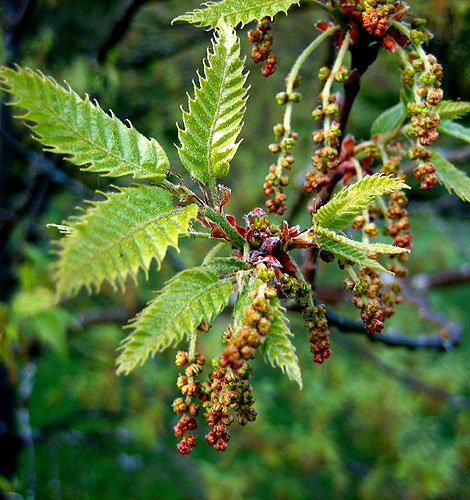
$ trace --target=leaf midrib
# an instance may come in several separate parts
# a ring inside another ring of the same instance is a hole
[[[327,223],[334,220],[340,210],[343,212],[341,215],[345,216],[351,213],[351,209],[347,208],[352,206],[359,198],[367,196],[368,200],[365,204],[366,206],[370,204],[375,196],[379,196],[381,193],[384,194],[401,188],[397,183],[397,186],[388,188],[385,192],[379,189],[377,186],[373,187],[369,186],[367,189],[371,192],[365,193],[363,192],[365,191],[357,190],[354,195],[354,189],[352,195],[346,191],[341,197],[337,197],[331,200],[332,203],[339,202],[339,206],[337,212],[333,215],[327,217]],[[329,205],[325,205],[318,211],[322,210],[326,213],[326,207]],[[361,208],[353,211],[362,211],[362,208]],[[350,185],[354,187],[354,184]]]
[[[214,131],[219,120],[222,97],[224,94],[223,90],[225,87],[228,72],[228,68],[229,64],[227,62],[230,58],[230,51],[227,46],[227,43],[224,43],[224,48],[226,52],[226,56],[224,59],[224,70],[219,93],[216,106],[216,110],[214,114],[214,119],[211,124],[209,131],[209,135],[208,146],[206,154],[206,159],[210,176],[213,176],[213,171],[214,169],[211,160],[211,154],[213,150],[213,141]],[[214,70],[213,65],[210,69]]]
[[[167,219],[171,216],[176,214],[193,205],[188,206],[183,208],[170,211],[163,214],[158,214],[154,217],[147,220],[141,225],[129,230],[104,248],[95,249],[97,250],[89,255],[93,257],[104,252],[108,252],[116,246],[120,245],[123,240],[130,238],[138,232],[142,231],[148,226],[156,222],[157,220],[162,219],[163,221]],[[155,258],[159,261],[158,257],[154,255]],[[81,234],[76,232],[75,234]]]
[[[75,128],[71,126],[71,123],[62,118],[61,115],[56,112],[55,109],[46,103],[42,102],[43,106],[67,129],[71,131],[86,143],[108,156],[112,158],[115,162],[127,165],[132,170],[142,171],[143,172],[153,176],[159,173],[163,174],[163,172],[153,172],[146,169],[139,164],[125,158],[119,156],[113,153],[98,143],[91,140],[80,132],[79,127]],[[79,100],[78,105],[84,105],[88,102],[97,114],[102,114],[113,121],[119,119],[108,116],[103,110],[98,108],[89,100],[84,100],[78,96]],[[57,84],[53,87],[73,99],[75,98],[74,94],[65,90]],[[89,165],[95,165],[96,163],[92,161],[88,161],[81,165],[91,164]],[[75,158],[79,156],[79,154],[72,152],[64,154],[73,154]],[[32,108],[26,108],[31,114]],[[35,128],[41,128],[40,123]],[[113,171],[107,168],[102,171],[108,170],[110,172]],[[147,141],[152,142],[149,138],[145,138]],[[57,148],[53,145],[48,147]],[[21,101],[17,104],[21,105]],[[135,129],[134,133],[138,133]],[[134,176],[133,172],[129,172]],[[119,128],[119,123],[116,124]],[[127,129],[131,131],[133,129]],[[158,160],[158,154],[156,156]]]
[[[224,12],[224,15],[231,16],[254,10],[261,8],[270,7],[274,5],[281,3],[286,0],[272,0],[263,2],[263,5],[247,7],[243,8],[244,9],[233,10],[229,12]],[[241,23],[243,28],[247,23],[239,21],[236,26]],[[207,26],[210,24],[214,28],[214,22],[212,22],[206,25]],[[294,0],[291,4],[298,3],[298,0]],[[204,12],[203,8],[198,10],[201,12]],[[215,22],[218,22],[219,18],[218,16]],[[204,22],[202,21],[196,21],[197,22]],[[218,5],[216,3],[216,8]],[[210,7],[206,8],[209,9]],[[215,15],[214,18],[215,20]]]
[[[230,283],[230,280],[218,280],[210,285],[204,285],[197,294],[186,306],[181,309],[175,309],[175,312],[169,318],[171,319],[166,324],[166,326],[149,341],[149,345],[153,346],[162,335],[170,329],[169,326],[173,324],[177,317],[182,315],[186,311],[192,308],[192,305],[200,299],[200,297],[218,287],[221,287],[227,283]],[[143,350],[146,351],[148,350],[157,352],[158,348],[158,343],[156,347],[143,346],[133,351],[131,358],[140,357],[135,353],[139,353]],[[137,327],[131,335],[133,341],[133,338],[138,331],[143,329]],[[162,294],[158,296],[159,300],[167,294]],[[133,362],[131,366],[135,366],[137,362]],[[121,363],[121,366],[129,363]],[[121,355],[122,356],[126,351],[125,349]],[[125,344],[126,348],[129,344]]]

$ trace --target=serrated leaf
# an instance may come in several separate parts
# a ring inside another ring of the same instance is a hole
[[[244,87],[248,75],[244,71],[244,60],[240,59],[240,44],[234,30],[224,22],[217,30],[212,41],[212,50],[207,50],[207,59],[204,63],[204,75],[198,74],[198,85],[194,83],[194,98],[188,96],[188,111],[182,109],[184,128],[178,127],[178,134],[181,145],[178,150],[181,161],[193,177],[203,183],[215,182],[215,178],[226,175],[229,170],[229,164],[238,149],[240,143],[237,139],[241,129],[248,89]]]
[[[91,207],[82,216],[72,218],[69,224],[73,230],[71,235],[57,241],[59,261],[55,264],[55,275],[57,282],[57,291],[59,295],[72,296],[83,286],[92,292],[92,287],[98,290],[106,279],[115,288],[117,284],[122,287],[129,275],[135,280],[140,268],[147,273],[153,258],[160,264],[164,257],[169,246],[177,247],[178,235],[187,231],[189,221],[197,216],[197,208],[195,204],[182,208],[173,207],[170,193],[158,187],[141,185],[143,186],[122,188],[119,192],[106,194],[106,200],[91,203]]]
[[[441,121],[450,120],[462,117],[470,112],[470,102],[461,101],[457,102],[453,101],[442,101],[439,105],[434,108],[435,113],[439,113]]]
[[[247,263],[242,260],[235,257],[214,257],[206,262],[204,265],[213,269],[220,273],[232,273],[239,270],[246,269],[250,267]]]
[[[454,122],[450,120],[447,120],[440,123],[438,127],[438,131],[454,137],[458,139],[462,140],[470,144],[470,128],[464,126],[458,123]]]
[[[18,98],[10,103],[26,109],[24,113],[16,117],[26,120],[26,124],[34,132],[33,137],[43,144],[46,151],[67,155],[67,159],[85,170],[115,177],[131,174],[134,178],[150,178],[156,182],[161,182],[165,177],[165,173],[169,167],[169,161],[161,146],[153,139],[148,139],[135,130],[131,125],[127,126],[113,115],[109,115],[102,110],[97,103],[92,103],[87,95],[84,100],[69,87],[65,88],[59,85],[52,79],[37,71],[17,67],[16,71],[9,68],[1,68],[0,73],[0,81],[2,89]]]
[[[306,236],[312,239],[312,241],[318,241],[318,237],[322,237],[342,244],[368,252],[384,254],[390,254],[409,253],[410,250],[392,245],[380,243],[365,243],[350,239],[332,230],[316,225],[311,228],[311,232]]]
[[[117,361],[118,366],[117,373],[128,373],[135,367],[144,363],[148,358],[165,349],[182,341],[193,333],[203,320],[209,323],[221,312],[228,303],[232,290],[232,283],[227,280],[220,280],[216,271],[207,267],[198,267],[183,271],[174,276],[150,303],[130,323],[128,327],[133,329],[132,333],[124,340],[121,347],[122,351]]]
[[[445,186],[451,194],[453,190],[457,196],[466,201],[470,202],[470,178],[463,172],[459,170],[445,158],[438,153],[434,151],[432,158],[432,162],[436,169],[435,174],[439,182]]]
[[[370,259],[365,252],[357,248],[352,247],[346,244],[324,238],[321,238],[316,241],[322,246],[322,249],[332,253],[338,259],[345,262],[350,261],[356,264],[362,265],[385,272],[391,273],[374,259]]]
[[[362,214],[363,210],[371,203],[376,196],[392,192],[401,189],[409,188],[402,180],[392,176],[386,176],[379,174],[367,175],[355,183],[339,191],[328,203],[321,207],[313,216],[313,223],[332,229],[342,229],[352,223],[355,217]]]
[[[227,22],[236,28],[240,23],[242,27],[254,20],[260,20],[265,17],[273,18],[278,13],[283,12],[287,15],[287,10],[293,5],[299,5],[299,0],[225,0],[218,2],[210,1],[203,4],[204,8],[195,10],[179,16],[175,18],[172,22],[179,21],[185,21],[201,27],[215,28],[222,17]]]
[[[273,308],[273,317],[271,327],[266,336],[262,348],[265,356],[270,362],[272,366],[278,366],[283,372],[287,374],[289,378],[299,384],[300,390],[303,387],[299,362],[295,352],[295,348],[289,337],[293,336],[288,326],[288,320],[284,313],[285,309],[280,304],[278,299],[274,299],[270,301]]]
[[[402,103],[400,102],[388,109],[383,112],[376,118],[371,127],[371,135],[379,134],[383,134],[394,130],[399,127],[406,115],[405,109]]]

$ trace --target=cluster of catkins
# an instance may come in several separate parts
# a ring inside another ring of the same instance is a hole
[[[180,375],[177,380],[177,386],[181,391],[183,396],[175,399],[172,406],[174,411],[180,418],[178,422],[173,428],[175,436],[181,439],[178,444],[178,449],[181,454],[189,454],[197,442],[196,436],[190,432],[196,429],[198,425],[196,418],[199,412],[199,405],[191,400],[195,398],[205,399],[201,393],[201,381],[195,378],[202,372],[205,362],[204,358],[200,353],[195,353],[194,359],[190,360],[188,352],[179,351],[176,356],[175,364],[180,367],[186,366],[185,371],[185,375]]]
[[[337,167],[339,163],[339,140],[341,133],[339,123],[336,119],[339,115],[339,107],[337,101],[338,99],[336,94],[331,94],[328,99],[328,103],[324,108],[321,104],[312,112],[312,116],[315,120],[322,121],[329,117],[330,123],[326,130],[320,129],[313,131],[312,136],[313,142],[317,145],[324,143],[324,146],[316,150],[312,158],[313,167],[318,171],[325,174],[329,169],[333,169]],[[320,94],[318,99],[322,100],[322,94]],[[321,79],[322,67],[319,74]]]
[[[387,32],[389,25],[389,20],[393,15],[398,13],[403,9],[403,5],[399,2],[394,0],[366,0],[362,2],[362,8],[366,9],[362,13],[362,24],[367,31],[372,35],[377,36],[383,36]]]
[[[413,86],[416,97],[415,102],[408,104],[408,110],[412,115],[411,124],[407,131],[409,135],[416,138],[416,144],[408,150],[409,159],[417,161],[417,166],[414,171],[415,177],[422,180],[420,187],[424,190],[430,190],[437,182],[434,165],[431,163],[432,153],[427,147],[437,140],[439,136],[437,129],[440,119],[440,115],[433,110],[442,101],[443,92],[440,87],[443,74],[442,66],[438,64],[436,59],[432,54],[427,55],[412,51],[407,55],[411,65],[403,71],[402,78],[403,84]],[[426,34],[414,28],[411,32],[411,38],[414,45],[418,48],[426,39]]]
[[[295,145],[298,139],[298,134],[291,130],[287,130],[284,124],[280,123],[274,126],[273,131],[276,138],[279,142],[270,144],[268,148],[273,154],[278,155],[278,161],[270,166],[268,175],[265,178],[263,189],[265,196],[272,197],[265,202],[268,213],[275,213],[282,215],[286,208],[285,202],[286,197],[282,189],[289,184],[289,177],[287,173],[291,169],[295,159],[292,153],[292,149]],[[276,95],[276,101],[279,106],[291,105],[301,102],[301,93],[293,91],[291,92],[281,92]],[[293,90],[298,89],[301,80],[297,77],[292,83]],[[287,75],[286,84],[288,85],[291,75]]]
[[[288,174],[283,172],[290,170],[295,160],[291,152],[292,149],[298,139],[298,134],[294,132],[287,133],[283,124],[277,124],[273,129],[276,137],[281,138],[280,143],[274,143],[269,146],[269,150],[275,154],[281,154],[277,164],[272,164],[269,168],[269,172],[263,185],[263,189],[265,196],[273,196],[264,203],[268,213],[275,213],[282,215],[286,209],[285,201],[286,197],[282,189],[289,184],[289,179]]]
[[[353,290],[354,296],[353,302],[361,311],[361,316],[369,333],[380,332],[383,328],[383,321],[395,313],[395,305],[402,301],[401,293],[401,286],[396,279],[388,285],[384,285],[378,278],[377,272],[362,266],[358,275],[360,283],[356,283],[350,279],[345,280],[347,289]],[[371,206],[368,211],[368,223],[363,215],[354,218],[353,229],[361,229],[369,237],[376,237],[379,231],[374,221],[376,217],[388,219],[383,228],[383,234],[393,237],[393,245],[411,250],[412,235],[408,230],[410,226],[407,211],[404,207],[408,201],[406,194],[401,190],[390,194],[386,214]],[[387,269],[395,274],[395,278],[405,278],[408,270],[402,264],[407,261],[407,254],[392,254],[388,257],[396,262],[387,263]],[[389,174],[401,175],[399,169],[400,161],[398,156],[390,156],[380,171]]]
[[[252,51],[252,58],[256,64],[264,61],[265,63],[262,69],[262,74],[267,77],[273,74],[276,70],[277,58],[272,52],[273,37],[267,32],[271,30],[270,18],[264,17],[258,24],[256,29],[249,31],[248,36],[248,41],[254,44]]]
[[[345,281],[346,288],[353,291],[353,303],[361,311],[360,315],[369,334],[380,333],[383,329],[385,316],[384,311],[385,307],[382,301],[382,290],[383,284],[380,280],[377,272],[367,267],[361,266],[357,275],[357,281],[347,277]]]
[[[324,305],[318,305],[311,307],[305,307],[302,312],[305,328],[309,335],[308,340],[310,344],[310,348],[313,355],[313,362],[321,364],[330,357],[331,353],[329,339],[328,322],[326,316],[326,309]]]
[[[211,429],[206,436],[206,441],[217,450],[222,451],[226,449],[230,435],[227,428],[235,418],[240,425],[244,425],[255,420],[258,412],[253,408],[254,399],[249,381],[251,368],[246,362],[254,358],[258,347],[264,342],[264,338],[271,326],[272,317],[270,299],[276,296],[275,290],[264,285],[258,289],[252,290],[249,295],[252,302],[243,311],[241,323],[234,330],[230,329],[225,334],[226,345],[221,355],[214,360],[215,367],[209,376],[211,382],[210,386],[206,386],[207,401],[204,405],[205,411],[203,415]]]
[[[341,161],[340,154],[339,142],[341,135],[340,125],[338,121],[339,113],[338,97],[335,93],[328,96],[328,102],[325,106],[323,102],[323,95],[319,94],[318,98],[322,103],[312,113],[312,117],[318,121],[323,121],[325,127],[314,130],[312,134],[313,141],[317,146],[324,145],[317,149],[312,157],[312,164],[314,168],[306,174],[304,186],[304,191],[309,194],[320,189],[331,181],[326,174],[328,170],[337,168]],[[318,74],[320,81],[325,82],[332,78],[337,82],[342,83],[346,81],[350,71],[343,65],[332,76],[330,67],[321,67]]]
[[[209,375],[209,381],[201,383],[197,378],[202,370],[206,360],[197,352],[192,360],[187,352],[178,352],[175,363],[181,367],[186,366],[184,375],[178,376],[177,385],[184,397],[177,398],[173,403],[173,410],[180,418],[174,429],[175,436],[181,439],[177,446],[181,454],[189,454],[196,443],[196,436],[191,432],[199,426],[196,419],[201,403],[204,409],[202,416],[211,428],[205,437],[208,444],[218,451],[225,451],[230,437],[228,426],[236,419],[239,424],[243,425],[256,419],[257,413],[253,407],[254,399],[250,380],[251,368],[247,362],[255,357],[256,350],[262,343],[271,326],[272,318],[272,307],[270,302],[276,295],[276,291],[263,282],[260,287],[249,292],[250,302],[245,308],[239,322],[234,329],[229,328],[224,336],[225,347],[220,355],[212,361],[213,368]],[[199,398],[200,404],[193,402],[192,398]]]

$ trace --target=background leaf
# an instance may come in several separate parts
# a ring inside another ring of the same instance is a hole
[[[260,20],[265,17],[273,18],[277,13],[282,12],[287,14],[287,10],[293,5],[298,5],[300,0],[224,0],[219,2],[214,2],[210,1],[204,4],[204,9],[197,9],[193,11],[177,17],[173,21],[185,21],[195,24],[200,27],[208,27],[212,29],[216,27],[222,16],[227,22],[235,27],[239,24],[243,26],[255,20]]]
[[[457,102],[453,101],[441,101],[441,103],[435,108],[435,112],[439,113],[441,121],[450,120],[462,117],[470,112],[470,102],[461,101]]]
[[[135,367],[144,363],[148,357],[171,346],[180,343],[184,338],[188,338],[204,319],[209,324],[214,317],[218,315],[228,303],[232,290],[232,283],[227,280],[220,280],[216,271],[206,267],[197,267],[180,272],[168,282],[165,286],[149,304],[136,318],[132,320],[129,326],[133,331],[123,342],[122,351],[118,359],[118,373],[128,373]]]
[[[451,120],[447,120],[440,123],[438,127],[438,131],[454,137],[464,141],[470,143],[470,128],[464,126]]]
[[[362,212],[373,200],[375,196],[384,194],[409,187],[401,180],[395,177],[378,174],[367,175],[355,183],[341,190],[326,204],[321,207],[313,216],[313,223],[332,229],[342,229],[352,223],[355,217],[362,214]]]
[[[2,89],[18,98],[10,103],[25,108],[26,112],[19,116],[33,130],[35,138],[44,145],[46,151],[68,155],[67,159],[85,170],[115,177],[130,174],[136,178],[150,178],[156,182],[161,182],[165,177],[165,173],[169,167],[169,161],[161,146],[153,139],[148,139],[135,130],[131,125],[127,126],[113,115],[106,114],[97,103],[93,104],[87,95],[83,101],[70,87],[66,89],[60,86],[51,77],[45,77],[42,73],[17,67],[17,71],[4,67],[0,71],[0,80]]]
[[[181,146],[178,150],[181,161],[193,177],[204,183],[214,182],[215,178],[226,175],[229,169],[229,162],[234,156],[240,143],[236,141],[241,129],[248,89],[244,87],[248,73],[243,73],[244,61],[240,59],[240,47],[238,38],[231,27],[223,23],[215,33],[212,43],[213,50],[207,52],[207,61],[204,61],[204,76],[199,75],[199,86],[194,84],[194,98],[189,97],[188,101],[189,111],[182,110],[184,129],[177,128]]]
[[[436,169],[435,174],[439,182],[443,184],[448,190],[450,192],[454,191],[457,196],[466,201],[470,202],[470,178],[463,172],[459,170],[445,158],[435,151],[431,160]]]
[[[128,275],[135,279],[140,268],[147,272],[154,257],[159,266],[169,246],[177,247],[178,235],[187,231],[189,221],[197,216],[197,208],[195,204],[182,208],[173,208],[170,193],[158,187],[141,186],[122,188],[119,192],[106,194],[107,200],[91,203],[92,207],[82,216],[69,221],[74,233],[57,241],[59,260],[55,266],[58,294],[68,296],[76,294],[83,285],[90,292],[93,286],[98,290],[105,279],[115,287],[116,281],[122,288]]]
[[[406,115],[404,105],[400,102],[388,109],[383,112],[376,118],[371,127],[371,135],[379,134],[383,134],[395,130],[399,126],[404,119]]]

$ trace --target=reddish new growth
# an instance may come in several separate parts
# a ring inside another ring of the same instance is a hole
[[[265,63],[262,69],[262,74],[267,77],[273,74],[276,70],[275,66],[277,63],[277,58],[272,52],[273,37],[267,32],[271,30],[270,20],[267,16],[258,23],[257,29],[249,31],[248,36],[248,41],[254,44],[252,51],[252,58],[256,64],[264,61]]]

